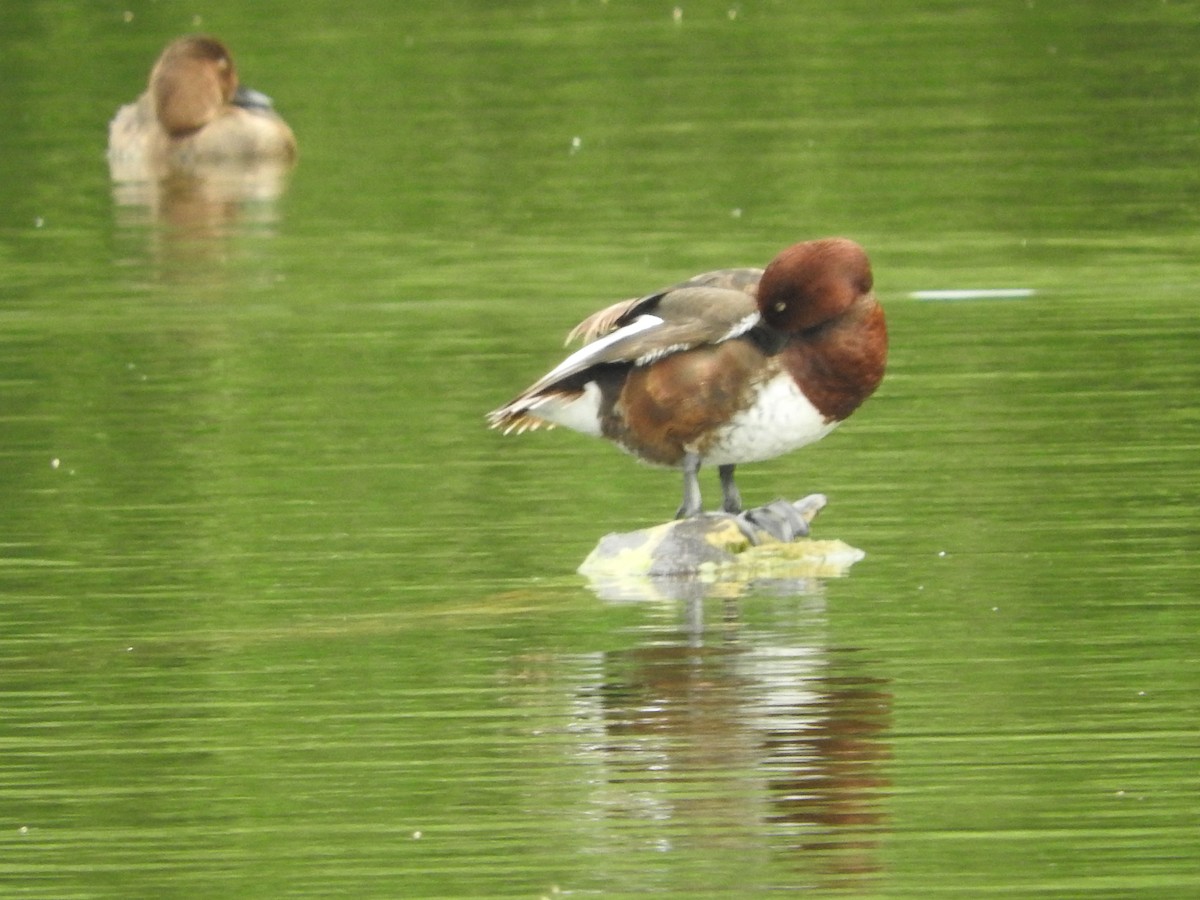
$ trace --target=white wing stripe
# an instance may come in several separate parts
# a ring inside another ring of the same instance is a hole
[[[725,335],[720,338],[716,343],[720,343],[737,337],[747,332],[760,322],[760,312],[756,311],[749,314],[734,324]]]
[[[671,354],[689,349],[696,345],[685,343],[680,343],[658,348],[639,357],[635,361],[635,365],[642,367],[647,366],[654,362]]]
[[[593,359],[615,343],[663,324],[663,319],[650,314],[644,314],[629,324],[583,347],[571,354],[540,380],[544,383],[551,383],[563,376],[586,369]]]

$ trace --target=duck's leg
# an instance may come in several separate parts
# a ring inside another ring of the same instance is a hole
[[[742,501],[734,480],[735,464],[717,466],[723,495],[723,503],[722,508],[726,513],[736,514],[742,512]]]
[[[700,514],[702,507],[702,503],[699,485],[698,473],[700,466],[700,458],[698,454],[693,452],[687,452],[682,460],[683,478],[683,495],[682,502],[676,513],[675,519],[689,518]]]

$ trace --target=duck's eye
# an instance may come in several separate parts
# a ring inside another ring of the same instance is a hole
[[[781,300],[773,304],[773,310],[778,313],[786,312],[787,306],[786,302]]]

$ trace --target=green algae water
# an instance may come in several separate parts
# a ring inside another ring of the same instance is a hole
[[[15,898],[740,896],[1182,898],[1200,893],[1198,538],[1200,186],[1196,4],[688,2],[561,1],[502,3],[28,3],[9,12],[0,39],[0,273],[0,895]],[[847,574],[622,603],[573,572],[602,534],[662,522],[678,502],[678,477],[562,430],[503,439],[482,417],[560,358],[562,335],[597,306],[722,265],[761,265],[796,239],[848,234],[870,251],[893,342],[888,375],[878,394],[819,446],[738,472],[748,503],[826,493],[813,533],[866,551]],[[133,195],[112,186],[103,157],[107,119],[141,90],[153,59],[171,37],[199,29],[228,41],[246,83],[271,95],[298,135],[301,160],[282,193]]]

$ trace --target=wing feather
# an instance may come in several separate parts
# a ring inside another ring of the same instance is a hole
[[[591,369],[607,365],[646,365],[665,356],[706,344],[716,344],[746,333],[759,322],[755,296],[762,269],[729,269],[706,273],[659,292],[614,303],[584,319],[568,334],[568,342],[579,339],[586,343],[514,399],[488,415],[493,427],[522,430],[539,425],[536,408],[551,397],[569,397],[581,394]]]

